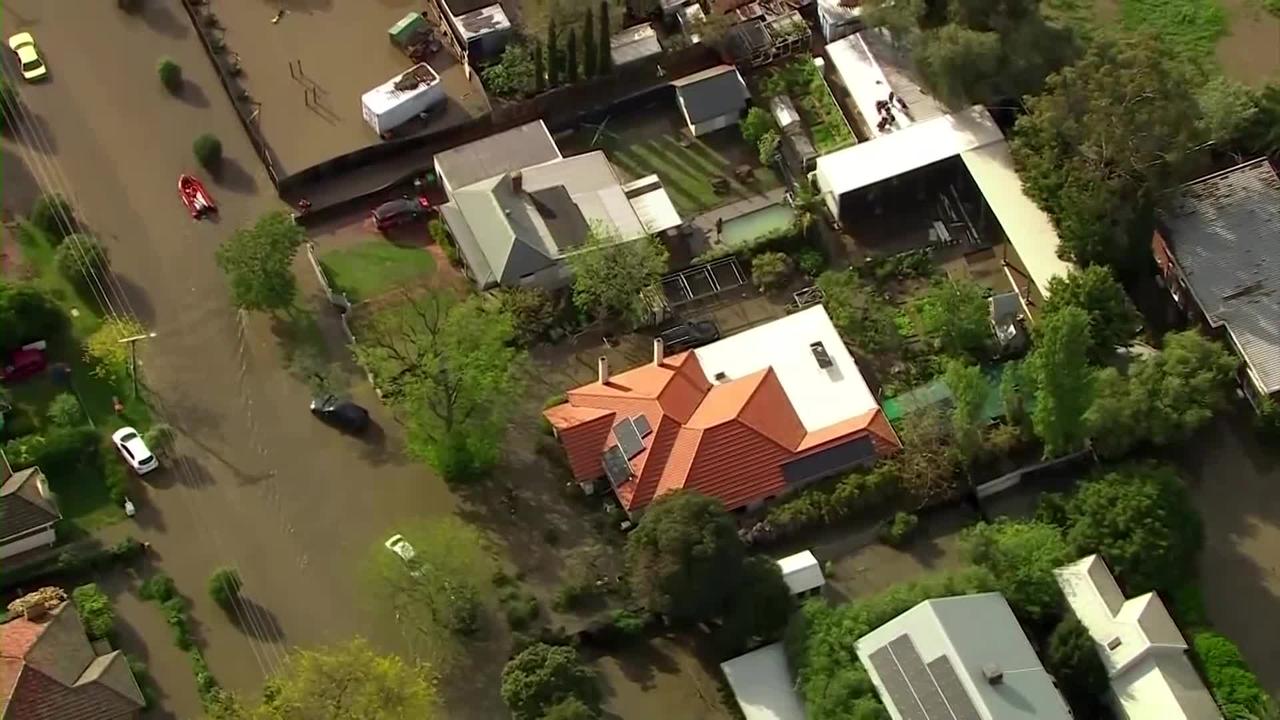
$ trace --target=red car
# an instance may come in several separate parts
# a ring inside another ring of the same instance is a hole
[[[20,349],[12,353],[0,369],[0,382],[12,383],[23,380],[38,374],[44,370],[47,364],[45,353],[37,349]]]
[[[380,205],[371,212],[375,227],[379,230],[385,230],[403,224],[421,219],[427,215],[431,207],[427,198],[421,196],[414,199],[406,197],[401,199],[389,201]]]
[[[201,182],[193,176],[183,174],[178,177],[178,188],[180,196],[188,209],[193,219],[199,220],[207,214],[217,212],[216,204]]]

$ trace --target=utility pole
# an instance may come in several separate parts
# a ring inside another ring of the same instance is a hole
[[[133,395],[136,399],[138,395],[138,380],[136,350],[137,342],[141,340],[154,339],[158,334],[154,332],[151,332],[122,339],[117,342],[122,343],[129,343],[131,359],[130,367],[132,379]]]

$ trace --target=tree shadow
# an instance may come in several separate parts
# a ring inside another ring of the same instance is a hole
[[[239,194],[253,194],[257,192],[257,181],[245,168],[240,162],[232,158],[223,158],[217,172],[214,176],[215,181],[219,186]]]
[[[188,104],[198,108],[205,108],[209,107],[209,100],[201,87],[195,83],[188,79],[184,78],[181,86],[174,95]]]
[[[248,597],[242,590],[234,602],[235,609],[226,613],[231,623],[242,632],[256,640],[262,642],[282,643],[286,637],[275,614],[270,610]]]
[[[358,438],[360,442],[359,456],[364,461],[376,467],[385,465],[392,460],[398,459],[398,453],[395,448],[391,447],[388,442],[388,435],[382,425],[371,417],[369,425]]]
[[[185,38],[192,32],[190,21],[186,18],[180,18],[173,12],[169,3],[147,2],[139,13],[150,29],[168,37],[179,39]]]

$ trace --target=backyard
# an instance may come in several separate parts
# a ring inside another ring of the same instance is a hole
[[[423,247],[398,245],[383,239],[374,239],[349,247],[335,249],[320,253],[319,260],[333,290],[344,294],[351,303],[369,300],[396,289],[405,287],[426,279],[436,271],[434,256]]]

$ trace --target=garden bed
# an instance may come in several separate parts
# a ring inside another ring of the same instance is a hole
[[[810,60],[797,60],[775,70],[760,83],[761,92],[767,98],[784,95],[791,99],[810,135],[816,151],[820,154],[826,154],[856,143],[856,139],[848,122],[832,94],[820,70]]]

